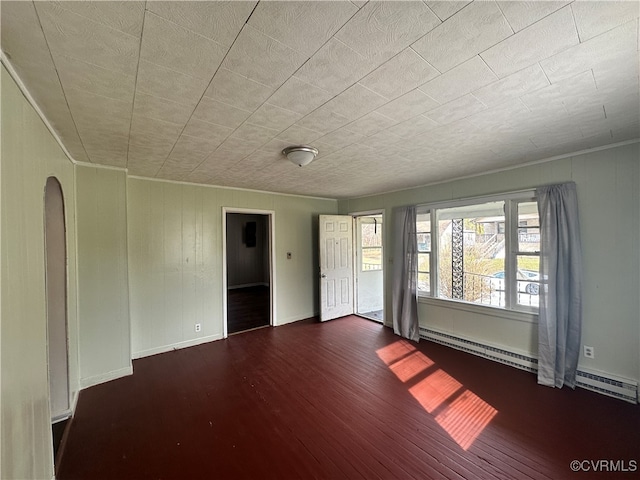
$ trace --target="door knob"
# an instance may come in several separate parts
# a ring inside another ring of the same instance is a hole
[[[326,274],[321,274],[321,278],[326,278]]]

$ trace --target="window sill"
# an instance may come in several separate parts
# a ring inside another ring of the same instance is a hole
[[[465,311],[477,314],[503,318],[510,320],[532,323],[538,323],[538,313],[511,310],[485,305],[481,305],[465,302],[431,297],[419,296],[418,303]]]

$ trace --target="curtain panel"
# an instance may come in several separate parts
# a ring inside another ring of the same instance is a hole
[[[576,187],[574,183],[563,184],[540,187],[536,191],[540,222],[541,247],[540,258],[540,276],[541,280],[538,333],[538,384],[561,388],[565,384],[574,389],[580,349],[582,317],[582,256]]]
[[[417,281],[418,259],[416,229],[416,206],[394,208],[394,250],[392,299],[394,332],[403,337],[415,341],[419,341],[419,325],[417,311]]]

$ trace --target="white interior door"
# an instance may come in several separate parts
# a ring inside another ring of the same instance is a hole
[[[319,224],[320,290],[320,320],[325,321],[354,313],[353,286],[354,282],[353,265],[353,221],[351,216],[327,215],[320,215]]]

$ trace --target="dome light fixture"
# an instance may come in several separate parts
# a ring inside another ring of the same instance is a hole
[[[285,148],[282,152],[291,162],[301,167],[307,165],[312,162],[318,153],[319,153],[317,149],[313,147],[305,145],[300,145],[298,146],[292,146]]]

